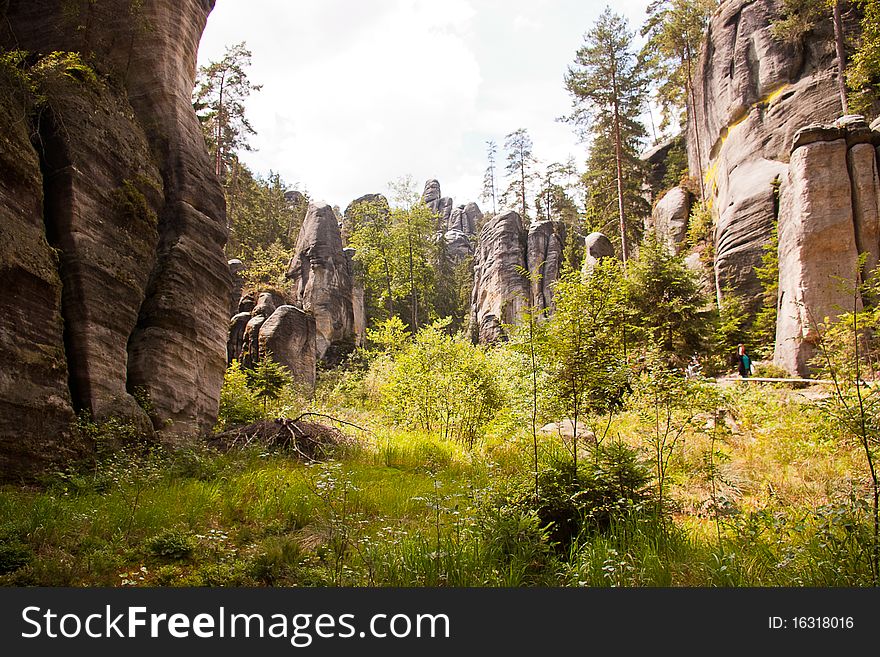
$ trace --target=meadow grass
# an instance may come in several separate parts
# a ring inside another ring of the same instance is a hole
[[[367,429],[335,460],[307,465],[284,453],[251,449],[223,454],[202,448],[179,451],[133,448],[102,455],[88,466],[51,476],[40,487],[0,489],[0,583],[8,585],[83,586],[201,586],[205,585],[390,586],[856,586],[870,583],[870,513],[864,502],[866,481],[856,449],[838,442],[811,404],[790,391],[749,388],[729,403],[723,432],[703,418],[689,426],[671,461],[669,505],[660,510],[647,505],[613,516],[609,527],[585,524],[569,546],[554,545],[530,507],[534,479],[530,435],[499,433],[470,448],[423,432],[384,426],[380,418],[357,408],[344,416]],[[615,418],[610,433],[648,457],[638,416],[629,413]],[[540,437],[540,469],[554,468],[568,454],[556,436]],[[711,449],[716,469],[706,466]]]

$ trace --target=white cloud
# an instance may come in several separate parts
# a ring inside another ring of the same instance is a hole
[[[249,116],[258,133],[251,143],[258,150],[243,157],[258,172],[278,171],[287,182],[341,207],[360,194],[387,190],[387,183],[410,173],[419,184],[431,176],[440,179],[445,194],[454,195],[458,203],[478,198],[481,186],[486,139],[495,139],[501,148],[505,133],[527,127],[535,143],[535,155],[547,161],[562,160],[573,154],[583,160],[583,148],[569,127],[554,120],[569,111],[570,102],[563,87],[563,75],[586,30],[604,8],[604,3],[573,0],[260,0],[220,0],[209,21],[200,51],[200,63],[220,58],[225,46],[245,40],[253,53],[251,80],[264,86],[248,103]],[[641,21],[647,0],[625,0],[614,7]]]

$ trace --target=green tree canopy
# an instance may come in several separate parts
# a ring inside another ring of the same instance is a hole
[[[568,70],[565,79],[566,86],[573,99],[573,113],[567,118],[580,128],[585,136],[591,138],[590,154],[584,179],[588,191],[587,204],[588,220],[595,226],[605,226],[616,213],[624,267],[629,255],[628,234],[634,232],[640,220],[649,209],[641,194],[645,171],[639,155],[646,132],[639,118],[645,103],[647,82],[631,45],[633,36],[625,19],[606,8],[594,26],[585,36],[585,43],[577,51],[574,63]]]

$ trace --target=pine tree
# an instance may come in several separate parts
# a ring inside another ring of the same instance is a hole
[[[642,29],[642,35],[648,37],[642,52],[643,59],[649,67],[656,86],[656,95],[663,112],[662,129],[671,124],[681,126],[686,125],[686,109],[696,105],[694,90],[694,75],[696,63],[711,14],[717,6],[717,0],[654,0],[648,7],[648,18]],[[696,140],[701,198],[705,200],[701,155],[701,137],[698,126],[694,125],[694,136]]]
[[[574,64],[569,68],[565,78],[566,86],[573,98],[574,113],[568,118],[593,138],[585,181],[589,186],[588,213],[601,221],[610,213],[610,199],[616,200],[622,259],[625,267],[629,255],[628,240],[629,224],[645,212],[645,203],[640,194],[644,168],[639,158],[640,142],[647,134],[639,119],[644,105],[647,85],[630,45],[633,37],[624,18],[606,8],[594,26],[585,36],[585,44],[577,51]]]
[[[218,62],[212,62],[200,68],[193,96],[193,104],[205,132],[207,142],[214,159],[216,175],[222,179],[237,150],[252,150],[248,142],[248,137],[257,134],[246,116],[245,103],[251,92],[260,90],[262,85],[253,85],[248,78],[247,70],[250,66],[252,54],[243,42],[227,48],[223,58]]]
[[[528,218],[528,194],[529,188],[534,178],[533,167],[536,162],[532,152],[533,144],[526,129],[521,128],[505,136],[505,149],[507,153],[507,164],[505,169],[510,182],[504,196],[505,202],[510,205],[516,205],[524,221]]]
[[[288,370],[282,365],[273,360],[271,353],[266,353],[261,357],[259,362],[254,369],[247,372],[249,386],[253,391],[257,398],[262,400],[264,415],[267,410],[268,401],[278,399],[285,387],[289,386],[292,382],[291,376]]]
[[[495,169],[496,161],[497,146],[494,140],[487,140],[487,159],[488,165],[484,175],[482,195],[481,200],[488,202],[490,199],[492,203],[492,211],[493,215],[497,213],[496,202],[496,188],[497,190]]]
[[[839,97],[843,114],[848,113],[848,99],[846,85],[846,69],[845,36],[842,17],[842,0],[783,0],[782,17],[771,25],[771,32],[775,38],[791,43],[797,43],[805,33],[809,32],[820,22],[830,18],[833,24],[838,73],[837,80]]]

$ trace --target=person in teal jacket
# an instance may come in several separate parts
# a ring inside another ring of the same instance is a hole
[[[747,354],[743,344],[739,344],[737,351],[737,359],[739,375],[744,378],[745,378],[751,375],[752,371],[751,359]]]

